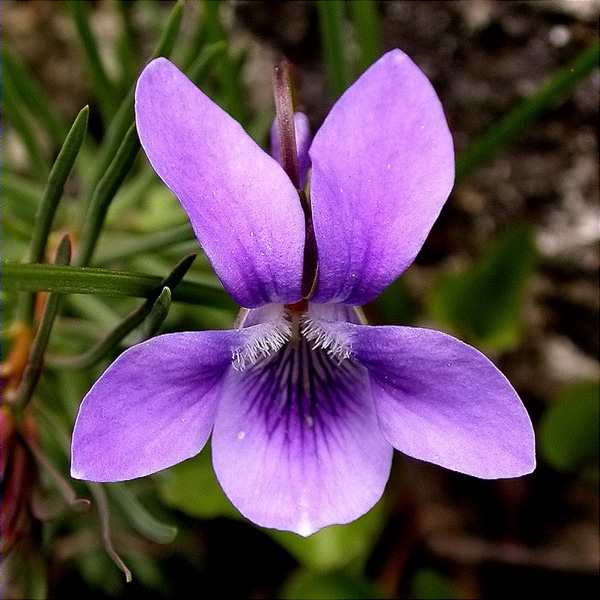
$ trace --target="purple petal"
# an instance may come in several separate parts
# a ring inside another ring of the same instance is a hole
[[[311,141],[310,126],[308,118],[303,112],[295,112],[294,117],[295,133],[300,181],[301,187],[305,188],[307,172],[310,167],[310,160],[308,154]],[[272,156],[279,162],[280,160],[280,149],[277,124],[277,118],[273,122],[270,133],[271,149]]]
[[[151,62],[140,75],[136,90],[136,123],[142,145],[154,169],[179,199],[189,217],[197,237],[225,288],[239,304],[249,307],[259,306],[268,302],[293,302],[300,298],[304,237],[304,218],[297,192],[287,176],[276,161],[266,154],[244,131],[241,126],[198,89],[168,60],[161,58]]]
[[[213,426],[217,395],[225,371],[231,363],[232,351],[239,340],[239,333],[234,331],[209,331],[203,332],[170,334],[159,336],[128,349],[104,373],[84,398],[78,414],[73,434],[71,475],[76,478],[97,481],[121,481],[143,476],[168,467],[197,454],[203,447]]]
[[[352,347],[357,359],[368,368],[373,388],[373,395],[382,431],[393,446],[406,454],[450,469],[486,479],[515,477],[529,473],[535,468],[535,445],[532,424],[518,395],[500,371],[479,351],[448,335],[427,329],[404,327],[376,327],[344,325],[343,330],[352,337]]]
[[[454,176],[454,157],[452,140],[439,99],[424,73],[401,51],[393,50],[377,61],[338,100],[315,137],[309,153],[312,162],[311,189],[312,213],[319,258],[318,282],[313,302],[337,301],[352,304],[365,304],[376,296],[410,265],[419,251],[451,190]]]
[[[389,475],[392,449],[380,433],[370,394],[365,370],[347,359],[340,365],[321,351],[312,351],[303,339],[296,347],[291,343],[277,354],[243,372],[229,372],[219,404],[213,435],[213,464],[221,486],[234,505],[248,518],[262,526],[291,531],[306,536],[325,526],[352,521],[369,510],[380,498]]]

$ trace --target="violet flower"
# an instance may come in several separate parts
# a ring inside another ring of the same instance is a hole
[[[228,293],[247,310],[238,329],[164,334],[128,349],[104,373],[84,398],[75,426],[72,450],[72,477],[101,482],[126,480],[148,475],[198,454],[212,433],[213,468],[225,493],[242,514],[259,525],[308,535],[325,526],[350,522],[369,510],[380,499],[390,471],[393,450],[483,479],[516,477],[534,470],[534,436],[530,420],[515,390],[490,361],[477,350],[448,335],[424,328],[362,325],[356,307],[371,301],[413,262],[452,188],[454,175],[453,143],[439,100],[425,75],[405,54],[395,49],[378,60],[336,102],[311,144],[305,116],[295,117],[299,165],[310,166],[309,185],[318,268],[311,298],[303,302],[302,281],[306,227],[298,192],[280,165],[251,140],[240,125],[202,93],[170,62],[162,58],[149,63],[139,78],[136,93],[136,122],[142,145],[154,169],[180,201],[209,260]]]

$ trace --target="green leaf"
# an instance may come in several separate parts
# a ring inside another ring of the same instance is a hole
[[[288,581],[283,588],[281,597],[285,600],[363,600],[382,598],[381,593],[365,578],[350,575],[344,572],[317,574],[306,571],[298,571]]]
[[[556,106],[557,102],[570,92],[594,69],[598,66],[600,54],[600,42],[595,41],[577,56],[573,62],[553,75],[536,93],[519,104],[503,118],[495,123],[485,132],[467,147],[465,151],[459,156],[456,166],[456,181],[461,180],[475,168],[481,164],[492,159],[501,149],[512,141],[546,111]]]
[[[428,600],[450,600],[458,597],[452,581],[448,578],[440,573],[432,569],[420,569],[415,574],[412,583],[412,596],[419,599]]]
[[[121,297],[125,296],[147,298],[161,290],[161,277],[149,275],[84,267],[62,267],[54,265],[36,264],[17,264],[8,262],[1,265],[3,284],[7,290],[28,291],[45,291],[69,294],[88,294]],[[233,307],[233,303],[221,288],[184,280],[173,292],[173,300],[211,307]]]
[[[554,403],[548,408],[541,421],[539,428],[539,448],[544,459],[556,469],[562,471],[574,471],[586,466],[599,456],[600,421],[600,383],[596,381],[574,383],[562,390],[555,399]]]
[[[376,314],[378,322],[389,324],[405,324],[413,322],[417,315],[417,307],[403,279],[399,278],[390,285],[375,301],[371,306]]]
[[[337,525],[325,528],[306,538],[292,533],[273,530],[269,530],[269,534],[302,564],[313,571],[329,571],[341,568],[352,561],[365,558],[377,539],[383,525],[384,512],[382,501],[364,516],[346,525]]]
[[[360,54],[358,67],[360,72],[365,70],[378,59],[381,54],[382,45],[379,18],[376,1],[372,0],[354,0],[348,3],[352,20],[354,30],[360,50]]]
[[[519,342],[521,329],[521,307],[524,290],[535,265],[535,250],[529,230],[525,227],[517,226],[510,230],[494,243],[474,266],[460,274],[442,274],[434,284],[429,302],[430,311],[438,322],[470,342],[498,350],[512,347]]]
[[[202,518],[214,518],[222,516],[239,517],[239,513],[227,499],[217,482],[212,467],[210,449],[207,447],[197,456],[176,465],[157,476],[159,494],[164,503],[193,517]]]
[[[331,97],[335,99],[341,95],[348,85],[349,81],[348,67],[344,53],[346,45],[344,37],[344,2],[340,0],[328,0],[326,1],[316,1],[316,6],[318,10],[321,37],[327,71]]]

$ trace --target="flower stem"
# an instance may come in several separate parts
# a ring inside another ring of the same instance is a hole
[[[300,189],[299,169],[295,134],[293,88],[291,76],[291,64],[284,58],[275,66],[273,74],[273,89],[276,111],[276,118],[280,149],[280,161],[284,170],[296,188]]]

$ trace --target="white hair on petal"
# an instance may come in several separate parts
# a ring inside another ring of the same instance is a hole
[[[239,347],[234,349],[232,353],[232,361],[233,367],[237,370],[242,371],[253,365],[261,359],[267,358],[278,351],[291,339],[292,333],[292,329],[289,322],[284,318],[280,318],[275,321],[251,327],[246,330],[242,330],[244,337],[244,343]]]
[[[352,350],[349,337],[332,328],[328,328],[325,322],[314,320],[306,317],[303,321],[301,332],[305,339],[311,343],[311,348],[314,350],[320,349],[326,352],[332,359],[336,360],[340,363],[344,360],[352,356]]]

